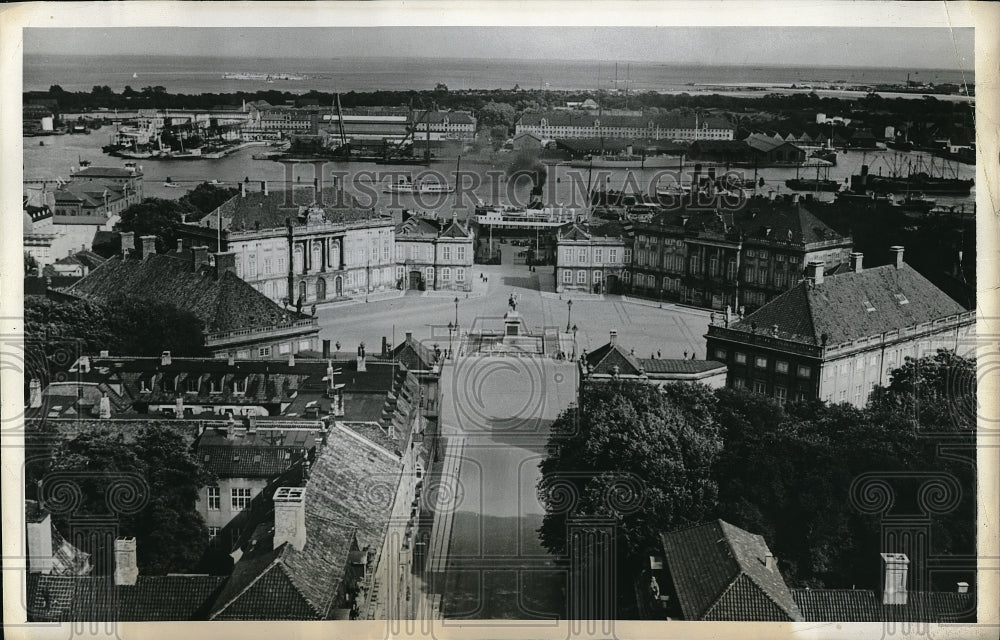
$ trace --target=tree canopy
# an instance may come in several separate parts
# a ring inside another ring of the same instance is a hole
[[[115,230],[135,233],[136,237],[147,235],[156,236],[156,250],[161,253],[170,250],[176,244],[176,226],[182,222],[183,215],[197,212],[192,205],[178,201],[158,198],[146,198],[142,202],[132,205],[123,211],[120,219],[116,225]]]
[[[53,456],[51,471],[59,477],[70,477],[81,489],[82,502],[74,514],[56,516],[56,525],[67,531],[73,517],[109,515],[109,503],[119,505],[112,514],[117,516],[118,535],[137,537],[137,563],[141,574],[150,575],[190,571],[196,566],[208,542],[208,532],[202,516],[195,509],[200,489],[214,479],[192,454],[183,436],[164,425],[152,425],[140,430],[133,443],[126,440],[122,434],[105,430],[84,432],[62,443]],[[93,555],[96,573],[109,572],[112,566],[108,540],[86,538],[83,550]]]

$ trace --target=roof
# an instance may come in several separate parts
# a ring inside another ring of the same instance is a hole
[[[93,251],[86,250],[82,250],[56,261],[55,264],[59,264],[78,265],[85,266],[91,269],[96,267],[103,263],[106,259]]]
[[[638,359],[646,374],[695,374],[727,367],[725,363],[711,360],[679,359],[664,359],[657,358],[653,359]]]
[[[779,571],[765,566],[765,557],[770,553],[764,539],[721,520],[709,522],[660,535],[665,559],[684,618],[690,620],[800,621],[802,616]]]
[[[763,152],[769,152],[783,145],[796,146],[778,136],[772,137],[765,134],[753,133],[745,141],[752,149]]]
[[[827,346],[835,346],[860,338],[897,330],[967,312],[963,307],[904,262],[899,268],[889,265],[829,276],[818,286],[804,280],[729,328],[752,333],[756,330],[770,334],[777,324],[777,337],[822,346],[825,337]]]
[[[358,208],[356,199],[349,194],[343,194],[333,187],[323,186],[321,199],[316,199],[314,190],[311,186],[289,190],[276,190],[264,195],[262,191],[247,191],[245,196],[235,196],[201,219],[203,224],[213,224],[221,214],[223,229],[233,231],[244,230],[285,228],[287,223],[294,227],[303,226],[309,223],[308,209],[316,205],[317,220],[341,224],[348,224],[369,221],[375,223],[392,224],[392,217],[381,214],[372,209]]]
[[[612,375],[615,371],[616,366],[619,375],[640,375],[644,372],[640,361],[616,343],[610,342],[584,355],[590,373]]]
[[[31,573],[27,577],[28,616],[31,621],[63,622],[70,621],[179,621],[199,619],[205,604],[227,579],[223,576],[189,575],[139,576],[134,586],[116,586],[112,576],[61,576]]]
[[[413,215],[408,217],[400,223],[395,226],[395,233],[398,239],[401,235],[405,239],[425,239],[432,240],[438,237],[440,230],[439,222],[436,219]]]
[[[225,271],[219,279],[213,274],[214,270],[203,264],[194,270],[192,260],[183,258],[186,254],[153,254],[141,260],[117,256],[107,260],[84,277],[66,289],[66,293],[92,299],[106,299],[117,296],[153,299],[192,313],[204,322],[206,331],[212,333],[254,328],[263,328],[309,318],[308,316],[284,309],[230,271]]]
[[[806,621],[828,622],[850,621],[861,622],[901,621],[921,621],[939,623],[974,621],[976,617],[976,604],[975,595],[971,593],[910,591],[907,595],[907,605],[883,605],[878,594],[866,589],[792,589],[792,595]]]
[[[422,371],[432,370],[436,362],[433,349],[425,345],[420,341],[412,337],[412,334],[408,334],[403,342],[393,350],[393,357],[409,370]]]
[[[588,241],[600,238],[606,238],[622,240],[625,235],[625,231],[621,224],[613,222],[606,223],[601,225],[591,225],[587,223],[577,222],[572,222],[559,228],[557,241]]]
[[[273,478],[284,472],[296,461],[306,456],[308,451],[318,444],[312,437],[308,442],[298,445],[276,445],[267,444],[262,437],[256,438],[260,444],[230,441],[203,443],[199,442],[196,446],[196,454],[204,468],[219,478]],[[254,434],[244,435],[242,439],[251,438]]]
[[[441,231],[440,236],[441,238],[450,239],[470,239],[472,235],[471,231],[464,225],[459,222],[456,217],[453,217],[450,223]]]
[[[335,427],[310,470],[305,495],[307,542],[301,551],[288,544],[269,549],[268,539],[273,546],[273,519],[268,537],[257,540],[257,549],[248,551],[236,565],[230,579],[211,607],[210,618],[219,620],[250,619],[324,619],[331,615],[335,597],[346,570],[355,536],[360,547],[380,548],[385,535],[399,474],[399,459],[343,427]]]

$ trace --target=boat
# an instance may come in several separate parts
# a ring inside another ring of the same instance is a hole
[[[812,158],[825,161],[835,166],[837,163],[837,151],[834,149],[816,149],[811,155]]]
[[[815,191],[830,192],[834,192],[839,191],[841,185],[840,181],[827,179],[804,179],[797,178],[785,180],[785,185],[789,188],[796,191],[804,191],[811,192]]]
[[[934,209],[937,204],[935,200],[926,197],[922,194],[907,196],[896,203],[903,211],[907,212],[920,213],[925,214]]]
[[[868,164],[862,164],[860,173],[852,176],[851,181],[852,189],[856,191],[871,191],[882,194],[889,193],[916,193],[932,195],[942,195],[969,196],[974,185],[974,180],[958,178],[956,173],[955,177],[933,176],[927,171],[922,170],[922,160],[918,157],[915,172],[911,163],[909,167],[909,173],[904,175],[901,171],[894,171],[892,175],[888,176],[870,174]]]
[[[224,184],[217,179],[214,179],[207,183],[214,186],[216,186]]]
[[[568,163],[570,167],[580,168],[673,168],[682,166],[683,159],[679,156],[664,155],[644,156],[640,155],[618,154],[620,155],[586,156],[582,159],[572,160]]]
[[[389,184],[383,189],[383,193],[410,194],[433,195],[448,194],[454,192],[454,187],[446,184],[421,182],[421,181],[414,182],[408,179],[401,179],[395,184]]]
[[[138,77],[137,73],[134,72],[132,76],[133,79],[139,78]]]
[[[849,190],[836,192],[836,203],[859,204],[872,204],[886,206],[895,206],[895,202],[890,195],[878,194],[871,192],[860,192]]]
[[[174,183],[170,177],[167,177],[165,182],[163,184],[164,187],[173,188],[178,188],[181,186],[175,183]]]
[[[534,203],[524,208],[500,204],[480,204],[475,207],[475,220],[479,225],[501,229],[538,229],[555,228],[576,220],[578,216],[577,210],[569,207],[553,207],[545,206],[540,203]]]

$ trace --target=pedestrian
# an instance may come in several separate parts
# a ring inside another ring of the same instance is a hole
[[[656,355],[657,359],[660,359],[661,357],[661,352],[659,349],[656,351]]]
[[[688,352],[685,350],[683,353],[683,358],[686,359],[688,358]]]

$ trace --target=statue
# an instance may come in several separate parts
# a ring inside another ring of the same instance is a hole
[[[365,356],[365,347],[364,342],[361,342],[358,347],[357,354],[359,358],[364,358]]]
[[[512,293],[511,292],[509,299],[508,304],[511,308],[512,311],[516,311],[517,301],[516,296]]]
[[[660,593],[660,588],[657,581],[655,576],[652,576],[650,584],[650,589],[652,596],[654,600],[659,599]]]

